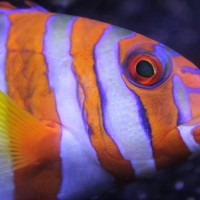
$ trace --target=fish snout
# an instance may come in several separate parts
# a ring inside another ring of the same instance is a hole
[[[187,122],[182,124],[177,127],[179,131],[180,135],[188,150],[190,151],[191,155],[196,156],[200,155],[200,116],[198,116]]]

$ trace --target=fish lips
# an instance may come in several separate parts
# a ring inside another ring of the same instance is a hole
[[[184,123],[179,125],[177,128],[179,129],[179,133],[180,133],[182,139],[193,156],[195,157],[200,155],[200,115],[198,115],[198,116]]]

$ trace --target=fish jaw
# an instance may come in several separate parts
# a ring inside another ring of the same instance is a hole
[[[195,118],[177,126],[177,127],[173,129],[165,135],[159,145],[155,145],[154,148],[154,152],[159,152],[154,154],[155,159],[157,168],[159,170],[166,168],[184,161],[188,158],[192,158],[197,157],[200,155],[200,116],[199,116]]]
[[[200,155],[200,116],[198,116],[191,120],[178,126],[178,129],[182,139],[189,150],[191,154],[191,155],[195,157]]]

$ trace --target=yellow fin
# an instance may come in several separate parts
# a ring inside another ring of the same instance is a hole
[[[40,153],[38,147],[42,146],[41,143],[49,133],[46,126],[30,114],[18,106],[17,104],[1,91],[0,92],[0,173],[7,171],[8,167],[12,162],[12,168],[10,168],[14,170],[33,164],[37,164],[41,160]]]

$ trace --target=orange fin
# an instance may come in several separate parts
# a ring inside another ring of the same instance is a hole
[[[48,157],[47,153],[44,153],[44,151],[50,148],[52,149],[52,141],[56,141],[54,137],[50,137],[51,135],[55,135],[55,131],[52,132],[52,128],[56,130],[54,125],[41,122],[33,116],[18,106],[17,104],[1,91],[0,92],[0,173],[4,173],[7,169],[11,162],[12,164],[12,169],[15,170],[30,165],[40,164],[41,160],[46,156]],[[49,140],[52,138],[54,140]]]
[[[48,11],[44,8],[38,5],[31,1],[27,0],[22,1],[18,1],[16,0],[16,1],[11,3],[9,2],[4,1],[0,2],[0,9],[7,10],[11,10],[21,8],[33,8],[35,10],[46,12]]]
[[[28,0],[25,0],[24,3],[27,7],[31,8],[35,8],[37,10],[47,12],[48,10],[44,8],[43,7],[38,5],[32,1]]]
[[[9,10],[16,9],[16,7],[11,4],[12,3],[6,2],[2,1],[4,2],[0,2],[0,9]]]

